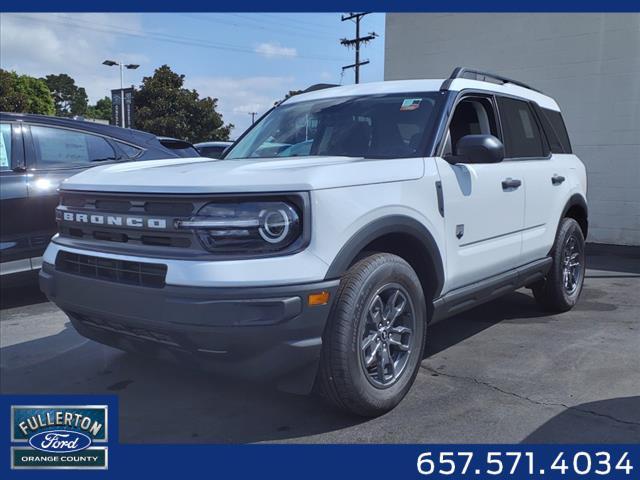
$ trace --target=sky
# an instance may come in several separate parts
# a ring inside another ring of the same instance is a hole
[[[5,69],[40,77],[50,74],[66,73],[75,79],[77,85],[85,88],[91,103],[110,94],[110,90],[120,86],[119,68],[101,65],[104,60],[108,59],[141,65],[137,70],[125,70],[125,86],[140,84],[144,76],[152,75],[155,68],[167,63],[176,73],[184,74],[186,87],[195,89],[203,96],[218,98],[218,109],[226,123],[233,123],[236,127],[232,133],[233,139],[251,124],[250,112],[263,113],[290,90],[303,89],[315,83],[354,83],[353,68],[342,73],[341,67],[354,62],[354,51],[339,44],[341,38],[353,38],[356,25],[351,21],[340,22],[341,13],[154,13],[132,14],[100,13],[0,13],[0,66]],[[361,21],[361,34],[376,32],[380,36],[361,49],[361,60],[369,59],[371,64],[361,67],[361,82],[383,81],[384,27],[384,14],[369,14]]]

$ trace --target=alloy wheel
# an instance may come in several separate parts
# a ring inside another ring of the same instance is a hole
[[[576,236],[574,234],[570,235],[565,244],[563,249],[562,264],[563,286],[567,294],[571,295],[574,294],[579,287],[582,278],[583,270],[583,265],[582,263],[583,255],[581,246]]]
[[[408,293],[401,285],[393,283],[382,286],[372,297],[364,314],[365,318],[361,323],[359,339],[359,347],[361,364],[368,379],[373,385],[379,388],[387,388],[394,384],[403,373],[414,345],[415,317],[415,309]]]

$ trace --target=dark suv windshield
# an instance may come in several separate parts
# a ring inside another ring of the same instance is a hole
[[[408,93],[332,98],[279,105],[243,137],[224,158],[229,159],[271,157],[322,156],[340,156],[378,158],[397,158],[421,156],[421,147],[424,136],[429,133],[435,117],[436,92],[423,93]]]

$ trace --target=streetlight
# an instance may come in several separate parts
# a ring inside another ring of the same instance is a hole
[[[123,88],[124,80],[123,72],[124,68],[132,70],[137,68],[140,66],[137,64],[123,64],[123,62],[118,62],[111,60],[106,60],[102,62],[102,64],[109,67],[114,66],[120,66],[120,85],[121,107],[121,125],[124,129],[125,125],[125,113],[124,90],[124,86]]]

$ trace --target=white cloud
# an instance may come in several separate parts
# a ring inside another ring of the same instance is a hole
[[[91,103],[110,94],[110,90],[119,87],[119,69],[100,65],[104,59],[122,60],[127,63],[141,64],[141,69],[133,71],[125,71],[125,85],[139,85],[143,76],[152,73],[148,70],[154,66],[147,56],[132,53],[127,48],[130,43],[123,31],[135,37],[144,35],[141,14],[88,13],[76,14],[21,14],[1,13],[0,18],[0,67],[39,77],[51,74],[66,73],[76,80],[76,84],[86,89]],[[291,90],[305,88],[308,84],[302,84],[293,76],[248,76],[186,75],[186,87],[196,89],[201,96],[208,96],[219,99],[218,106],[225,122],[234,124],[233,138],[239,136],[251,123],[250,112],[257,112],[258,116],[264,113]],[[297,50],[271,41],[257,46],[255,51],[269,58],[290,58],[298,55]],[[323,80],[328,75],[321,73]]]
[[[218,110],[223,116],[225,122],[234,124],[235,128],[231,135],[236,139],[251,123],[250,112],[256,112],[258,117],[273,106],[274,102],[283,98],[291,90],[301,88],[296,83],[295,78],[288,76],[257,76],[255,77],[200,77],[186,78],[187,87],[196,89],[201,96],[208,96],[219,99],[218,104]]]
[[[324,71],[322,71],[320,74],[320,79],[321,79],[326,81],[334,78],[334,74],[333,76],[330,72]]]
[[[128,63],[145,64],[148,60],[145,56],[118,50],[114,29],[135,34],[142,32],[141,22],[138,14],[81,13],[72,15],[51,13],[21,14],[3,13],[0,17],[0,66],[5,69],[39,77],[51,74],[66,73],[76,80],[76,84],[85,88],[91,102],[110,94],[110,89],[119,87],[119,76],[116,68],[112,68],[113,72],[107,72],[101,62],[106,59],[122,60]],[[139,74],[128,71],[125,78],[126,84],[139,83]]]
[[[255,49],[255,52],[260,54],[268,58],[293,58],[297,56],[297,52],[296,48],[290,47],[285,47],[276,42],[274,43],[269,43],[268,42],[259,44]]]

